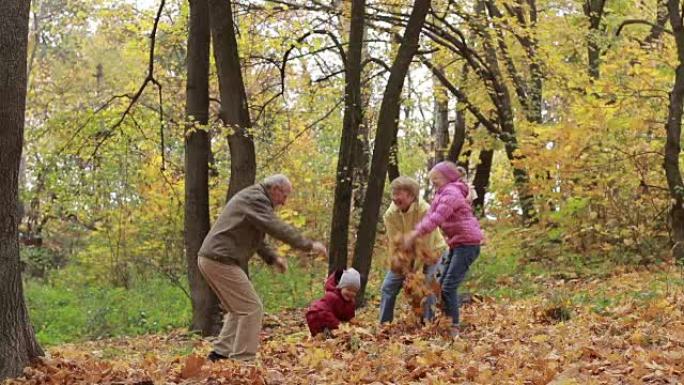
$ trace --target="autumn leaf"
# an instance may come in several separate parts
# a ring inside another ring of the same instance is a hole
[[[202,367],[206,360],[205,358],[197,355],[190,355],[185,359],[183,368],[180,373],[180,377],[183,379],[188,379],[196,377],[202,374]]]

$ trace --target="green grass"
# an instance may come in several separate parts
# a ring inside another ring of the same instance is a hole
[[[282,274],[278,273],[269,267],[262,264],[257,264],[250,267],[250,277],[255,288],[261,297],[266,312],[276,312],[285,308],[306,307],[312,300],[322,296],[326,274],[327,264],[318,264],[303,266],[298,264],[291,259],[286,273]]]
[[[503,231],[482,248],[481,254],[471,267],[465,284],[468,290],[483,295],[499,298],[522,298],[537,294],[544,288],[535,281],[537,277],[549,275],[549,271],[539,263],[523,263],[524,258],[521,247],[516,240],[518,236],[512,231]]]
[[[165,332],[171,329],[188,327],[191,317],[190,301],[182,289],[161,276],[141,277],[134,279],[129,289],[119,288],[94,280],[84,266],[74,264],[63,270],[55,271],[45,280],[26,279],[25,291],[33,325],[40,343],[47,346],[71,342],[115,336]],[[519,299],[548,294],[543,283],[562,274],[583,276],[591,270],[599,276],[609,270],[608,264],[588,266],[583,264],[584,260],[570,256],[563,263],[529,262],[515,232],[502,231],[493,237],[471,269],[465,283],[464,291],[501,299]],[[325,262],[301,262],[291,257],[288,273],[280,274],[261,263],[254,263],[250,268],[251,279],[268,313],[274,313],[286,308],[302,308],[322,295],[327,266]],[[651,300],[655,294],[681,288],[684,284],[684,275],[678,270],[652,282],[648,290],[622,294],[644,302]],[[574,304],[590,306],[596,313],[604,313],[621,299],[599,292],[564,293],[564,298]],[[372,303],[378,302],[381,283],[386,271],[382,254],[376,253],[366,292],[367,299]]]
[[[31,317],[39,342],[45,345],[53,345],[68,342],[121,335],[136,335],[150,333],[187,326],[191,316],[189,302],[183,291],[162,278],[152,278],[136,284],[130,289],[101,286],[55,286],[31,280],[26,281],[26,295]]]
[[[188,327],[191,319],[191,307],[189,299],[181,288],[160,276],[135,279],[129,289],[113,287],[104,283],[100,285],[86,282],[93,282],[80,267],[71,266],[64,270],[53,272],[48,280],[25,279],[25,292],[32,322],[40,343],[47,346],[71,342],[116,336],[165,332],[171,329]],[[267,312],[276,312],[284,308],[305,307],[314,299],[322,295],[326,267],[323,263],[312,266],[301,266],[291,262],[287,273],[280,274],[258,262],[252,266],[250,272],[252,281],[263,302]]]

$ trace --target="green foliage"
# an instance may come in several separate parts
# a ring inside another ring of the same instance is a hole
[[[520,298],[536,294],[542,288],[538,279],[547,276],[549,272],[540,265],[535,263],[527,263],[520,242],[520,232],[514,228],[502,228],[487,229],[487,238],[489,242],[482,247],[480,256],[471,267],[469,273],[470,278],[466,282],[466,286],[471,290],[480,294],[500,298]]]
[[[250,271],[250,276],[254,286],[262,298],[263,305],[267,312],[276,312],[285,308],[306,307],[313,300],[322,296],[327,270],[327,264],[319,263],[302,265],[294,259],[290,259],[287,273],[281,274],[262,264],[254,264]]]
[[[46,344],[112,335],[148,333],[187,325],[190,307],[181,287],[185,287],[185,263],[183,239],[185,99],[185,73],[188,1],[168,0],[156,37],[155,76],[163,87],[161,102],[156,89],[148,87],[123,121],[122,116],[146,74],[153,9],[138,10],[130,2],[115,0],[36,0],[31,3],[39,23],[32,25],[25,152],[26,170],[21,195],[28,212],[21,231],[42,235],[45,247],[21,249],[27,273],[45,281],[27,280],[27,293],[39,338]],[[539,20],[528,26],[507,16],[491,21],[488,34],[474,29],[459,13],[469,14],[470,1],[444,12],[462,32],[468,47],[485,58],[483,38],[500,28],[503,38],[494,43],[508,45],[508,53],[496,52],[512,101],[512,120],[518,145],[511,163],[501,140],[477,123],[463,105],[449,98],[450,121],[464,112],[468,134],[460,159],[474,171],[481,149],[495,149],[485,210],[488,243],[472,269],[468,290],[505,299],[527,296],[543,291],[545,279],[602,276],[616,264],[649,264],[666,258],[670,245],[668,211],[670,201],[662,168],[663,124],[675,59],[672,39],[666,36],[647,50],[639,42],[649,29],[632,24],[616,37],[614,31],[625,19],[652,20],[653,9],[623,0],[606,4],[601,30],[587,31],[587,19],[578,4],[546,0],[538,4]],[[328,36],[315,35],[296,41],[317,23],[315,14],[294,11],[266,2],[263,9],[240,10],[238,41],[252,120],[257,162],[257,179],[275,172],[288,174],[296,190],[279,215],[312,238],[325,240],[329,232],[344,96],[342,64]],[[405,84],[398,134],[398,162],[402,174],[414,176],[425,188],[427,165],[433,154],[432,122],[434,91],[425,69],[416,62]],[[280,276],[257,262],[251,275],[268,311],[306,305],[322,293],[326,262],[291,262],[289,273]],[[477,71],[463,69],[463,58],[442,47],[428,55],[479,111],[496,121],[498,111]],[[230,131],[216,122],[216,108],[212,102],[210,123],[205,128],[211,136],[213,163],[209,182],[211,219],[215,219],[224,205],[231,160],[226,135]],[[517,42],[534,37],[536,58],[543,72],[543,122],[531,122],[514,89],[513,67],[531,87],[528,52]],[[364,72],[364,125],[369,134],[359,136],[372,146],[386,74],[371,61]],[[539,221],[526,229],[520,226],[519,186],[514,182],[513,167],[526,169]],[[370,28],[368,33],[370,57],[388,62],[397,49],[390,34]],[[566,302],[591,302],[598,314],[613,306],[612,298],[560,295],[549,300],[551,309],[566,309]],[[600,79],[587,76],[586,47],[589,40],[602,49]],[[385,266],[376,256],[367,295],[376,300]],[[330,30],[345,40],[345,17],[324,16]],[[398,0],[382,5],[389,10],[405,13],[407,2]],[[210,97],[217,98],[217,81],[212,62]],[[282,54],[293,45],[289,62],[281,69]],[[434,14],[441,14],[446,2],[433,2]]]
[[[107,282],[87,276],[93,272],[75,264],[63,270],[52,272],[48,281],[31,279],[25,280],[25,290],[31,318],[40,344],[49,345],[113,336],[163,333],[171,329],[188,327],[191,317],[190,301],[183,291],[188,289],[184,280],[180,281],[181,286],[160,275],[136,276],[127,289],[113,286]],[[263,264],[258,262],[253,264],[250,273],[252,281],[263,302],[266,312],[276,312],[284,308],[304,307],[322,295],[327,265],[320,263],[302,265],[291,259],[287,273],[279,274]]]
[[[42,247],[22,247],[20,250],[20,259],[23,264],[25,274],[31,277],[40,278],[47,278],[48,273],[52,270],[57,268],[64,264],[65,260],[64,256],[57,251]]]
[[[33,280],[26,280],[26,296],[32,322],[40,343],[50,345],[87,339],[92,339],[120,335],[133,335],[160,332],[174,328],[187,327],[191,314],[188,300],[183,291],[163,278],[159,277],[137,281],[129,290],[110,286],[105,283],[98,285],[82,283],[82,272],[70,267],[55,274],[51,284]]]

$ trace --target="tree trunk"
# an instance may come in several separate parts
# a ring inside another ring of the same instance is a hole
[[[390,154],[387,173],[388,179],[390,182],[400,176],[399,159],[399,149],[397,139],[397,131],[395,128],[394,136],[391,143]],[[398,114],[396,119],[398,122]]]
[[[501,139],[504,143],[507,156],[513,168],[514,180],[519,199],[523,223],[528,224],[535,222],[537,215],[534,206],[534,197],[531,192],[529,186],[529,176],[527,170],[522,166],[517,164],[525,158],[517,152],[518,145],[515,127],[515,122],[513,105],[508,87],[504,82],[504,77],[500,68],[495,48],[486,34],[483,43],[485,54],[485,59],[492,76],[491,80],[495,95],[493,101],[496,107],[498,118],[502,133]],[[479,11],[484,14],[483,6]]]
[[[675,38],[679,62],[676,70],[675,81],[671,92],[666,125],[666,136],[664,167],[672,203],[670,213],[674,246],[672,250],[674,257],[679,260],[684,260],[684,186],[679,165],[681,130],[681,124],[684,102],[684,29],[680,12],[680,0],[668,0],[668,5],[670,21]]]
[[[187,57],[186,112],[187,124],[185,138],[185,211],[184,226],[185,248],[192,307],[192,319],[190,329],[199,331],[203,336],[216,335],[220,329],[220,312],[216,295],[207,284],[200,273],[197,264],[197,253],[210,227],[208,178],[210,145],[208,133],[205,128],[209,119],[209,53],[210,43],[209,8],[207,0],[189,0],[190,12]]]
[[[588,68],[588,74],[593,79],[599,79],[600,75],[600,58],[601,54],[599,40],[602,36],[602,32],[600,26],[604,8],[605,0],[585,0],[584,7],[584,13],[589,19],[589,32],[587,36]]]
[[[359,212],[365,199],[367,184],[369,174],[370,152],[368,123],[368,118],[364,116],[363,121],[365,122],[360,125],[355,143],[353,159],[354,159],[354,197],[353,204],[354,212]]]
[[[454,132],[452,141],[448,151],[447,159],[453,162],[458,164],[459,160],[466,138],[466,129],[465,110],[459,109],[458,107],[458,103],[457,101],[456,116],[456,121],[454,127]]]
[[[484,208],[485,196],[489,182],[494,151],[487,149],[481,149],[479,156],[479,160],[477,165],[473,182],[474,187],[477,193],[477,197],[473,202],[473,206],[475,210],[480,216],[484,216]]]
[[[245,88],[242,76],[231,3],[230,0],[209,0],[210,8],[210,21],[219,86],[221,101],[220,117],[229,131],[228,139],[231,157],[231,172],[228,192],[226,201],[242,189],[254,183],[256,172],[256,161],[254,144],[249,130],[251,125]]]
[[[655,25],[652,26],[650,33],[643,42],[647,46],[659,40],[661,36],[665,29],[665,24],[667,23],[669,15],[668,10],[668,0],[658,0],[657,5],[657,12]]]
[[[353,0],[351,6],[351,15],[349,35],[349,45],[345,73],[345,104],[342,133],[337,167],[336,184],[330,237],[329,272],[347,267],[348,240],[354,170],[355,163],[353,158],[355,145],[362,116],[361,103],[361,73],[362,67],[361,63],[364,33],[364,22],[365,0]]]
[[[370,105],[372,91],[368,81],[361,84],[361,93],[362,111],[364,111],[355,140],[354,153],[353,157],[354,161],[354,176],[353,213],[355,213],[355,221],[358,225],[358,220],[365,196],[370,165],[370,153],[369,128],[371,125],[370,114],[365,111],[370,111],[374,108]],[[362,61],[370,57],[368,45],[364,43],[362,53]],[[366,40],[368,33],[368,26],[364,23],[364,35],[363,39]],[[360,70],[363,77],[364,67]]]
[[[446,159],[448,154],[449,138],[449,121],[448,117],[449,113],[448,106],[449,100],[449,96],[445,87],[441,86],[439,80],[433,75],[434,121],[433,127],[434,147],[434,158],[432,164],[428,165],[429,169],[435,164]]]
[[[354,254],[353,265],[361,274],[362,279],[361,288],[357,296],[359,306],[364,305],[364,295],[371,264],[373,247],[375,241],[380,205],[384,189],[392,140],[396,137],[398,124],[397,119],[399,113],[401,94],[404,81],[413,57],[417,51],[419,38],[426,15],[431,5],[431,0],[415,0],[414,5],[396,57],[392,65],[380,110],[367,192],[357,236],[357,241]]]
[[[0,370],[0,381],[6,378],[19,376],[25,366],[33,359],[44,354],[37,343],[24,299],[20,267],[18,236],[18,181],[23,142],[27,81],[27,48],[30,0],[6,0],[0,8],[0,94],[2,98],[0,105],[0,186],[0,310]]]

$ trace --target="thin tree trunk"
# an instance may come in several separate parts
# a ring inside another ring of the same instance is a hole
[[[492,74],[492,83],[496,96],[495,102],[500,126],[503,133],[501,137],[504,143],[507,156],[513,167],[514,181],[518,194],[522,216],[523,223],[529,224],[535,221],[537,216],[534,206],[534,197],[531,192],[529,186],[529,176],[527,171],[523,166],[515,165],[525,158],[517,150],[518,146],[513,108],[513,105],[508,87],[504,82],[504,77],[500,68],[495,48],[487,35],[485,35],[483,43],[487,64]],[[480,11],[484,16],[484,6],[481,5]]]
[[[27,50],[30,0],[6,0],[0,8],[0,94],[2,98],[0,105],[0,177],[3,182],[0,187],[0,380],[20,375],[24,367],[35,357],[42,356],[43,352],[36,340],[24,299],[20,267],[18,236],[19,211],[18,206],[18,180],[23,141],[27,80]]]
[[[649,45],[659,40],[661,36],[665,29],[665,24],[667,23],[669,15],[668,10],[668,0],[657,0],[657,8],[656,21],[649,34],[644,41],[644,44],[648,46]]]
[[[670,101],[666,126],[666,137],[664,167],[669,190],[672,200],[670,213],[674,246],[672,250],[675,258],[679,260],[684,260],[684,186],[679,165],[679,157],[681,150],[680,142],[681,138],[681,124],[684,102],[684,29],[680,12],[680,0],[668,0],[668,5],[670,21],[675,38],[679,62],[676,70],[675,81],[670,96]]]
[[[484,149],[480,151],[478,163],[476,167],[475,176],[473,180],[473,184],[477,194],[477,198],[473,202],[474,209],[480,216],[484,216],[484,208],[485,196],[489,184],[494,150]]]
[[[369,128],[371,124],[370,119],[371,114],[365,111],[371,111],[372,107],[370,104],[372,90],[370,88],[369,82],[364,82],[361,86],[361,93],[362,111],[364,111],[355,141],[354,153],[353,157],[354,161],[354,181],[353,210],[355,217],[359,217],[365,196],[370,165],[370,157]],[[362,53],[362,61],[371,56],[368,51],[368,45],[364,43]],[[368,26],[364,23],[364,40],[367,40]],[[365,69],[361,68],[362,77]]]
[[[366,198],[357,235],[357,241],[354,254],[353,265],[361,274],[362,280],[361,288],[357,297],[359,306],[364,305],[364,295],[371,264],[373,247],[375,241],[380,205],[384,189],[392,140],[396,137],[398,124],[397,119],[399,113],[401,94],[404,81],[413,57],[417,51],[419,38],[426,16],[431,4],[431,0],[415,0],[414,5],[396,57],[391,67],[389,79],[386,86],[379,115],[376,137]]]
[[[454,132],[452,141],[448,151],[447,159],[455,163],[459,163],[459,159],[466,139],[466,129],[465,110],[459,109],[458,107],[458,103],[457,101],[456,116],[456,121],[454,127]]]
[[[370,155],[369,132],[367,123],[369,118],[364,116],[363,121],[367,122],[360,125],[356,140],[355,139],[354,156],[354,187],[353,206],[354,212],[359,212],[365,199],[370,163]]]
[[[435,164],[446,159],[448,155],[449,147],[449,111],[448,107],[449,101],[449,95],[445,87],[441,86],[439,81],[433,74],[433,91],[434,115],[433,133],[434,141],[434,156],[432,164],[428,165],[429,169]]]
[[[599,40],[602,36],[602,32],[600,27],[605,3],[605,0],[585,0],[584,7],[584,13],[589,19],[589,32],[587,36],[588,68],[588,74],[593,79],[599,79],[600,75],[600,61],[601,53]]]
[[[354,170],[354,149],[362,116],[361,83],[361,65],[364,31],[365,0],[353,0],[351,6],[351,14],[349,38],[349,45],[345,73],[345,104],[342,133],[337,168],[337,176],[330,237],[329,272],[347,267],[348,240]]]
[[[187,124],[185,138],[185,202],[184,235],[186,257],[191,298],[192,312],[191,330],[198,330],[203,336],[216,335],[220,329],[220,312],[216,295],[207,284],[200,273],[197,264],[197,253],[210,227],[208,178],[210,145],[208,133],[204,127],[208,124],[209,116],[209,57],[210,45],[209,6],[207,0],[189,0],[190,12],[187,57],[186,112]]]
[[[433,119],[433,123],[431,129],[433,157],[427,159],[427,170],[429,171],[436,164],[448,158],[449,150],[449,128],[448,109],[449,95],[445,87],[441,85],[440,80],[433,73],[433,108],[434,112]],[[432,189],[430,183],[428,182],[423,194],[423,198],[427,200],[432,193]],[[442,67],[439,71],[443,71]]]
[[[209,0],[210,8],[210,23],[218,78],[221,103],[220,117],[230,132],[228,137],[231,159],[231,172],[228,192],[226,201],[242,189],[254,183],[256,172],[256,164],[255,149],[252,136],[249,131],[251,125],[245,88],[242,76],[231,3],[230,0]]]
[[[387,172],[389,182],[397,178],[401,175],[399,165],[399,148],[396,135],[397,134],[395,129],[394,137],[392,140],[390,151],[390,157],[388,165],[388,170]],[[398,121],[398,115],[397,118]]]

